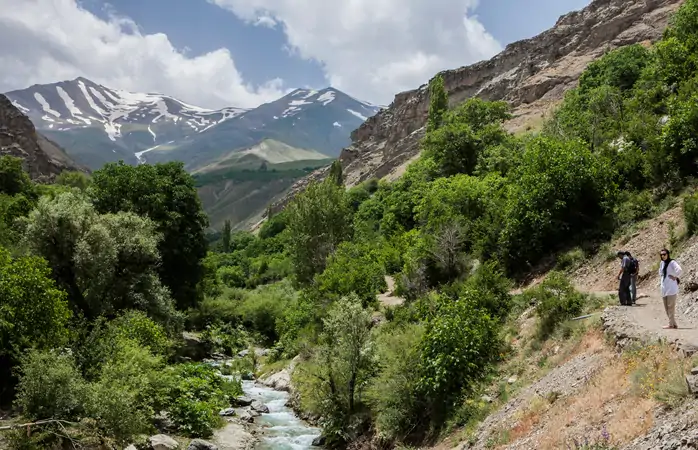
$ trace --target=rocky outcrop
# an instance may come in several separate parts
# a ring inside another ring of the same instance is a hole
[[[40,182],[52,180],[58,174],[64,170],[85,170],[73,162],[59,146],[38,133],[29,118],[13,105],[8,98],[0,93],[0,156],[7,155],[18,157],[23,160],[23,166],[32,179]]]
[[[442,72],[451,107],[475,96],[490,100],[506,100],[512,105],[514,117],[506,126],[513,132],[524,130],[543,120],[548,112],[562,99],[564,92],[575,85],[581,73],[589,63],[611,49],[635,43],[648,44],[660,38],[673,12],[679,7],[683,0],[593,0],[585,9],[562,16],[552,28],[535,37],[510,44],[502,52],[491,59],[472,65]],[[397,94],[392,104],[369,119],[352,133],[352,145],[344,149],[340,156],[347,186],[352,186],[371,178],[395,178],[402,174],[407,164],[419,155],[419,142],[424,133],[429,103],[427,83],[417,89]],[[297,182],[284,197],[271,206],[274,213],[283,208],[293,196],[304,189],[311,181],[323,179],[329,169],[322,169]]]

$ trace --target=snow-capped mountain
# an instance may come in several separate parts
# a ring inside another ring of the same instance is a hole
[[[107,162],[121,160],[133,164],[144,161],[182,160],[190,170],[200,166],[200,162],[213,161],[222,153],[252,145],[266,138],[272,138],[295,147],[307,148],[331,155],[337,155],[349,142],[349,133],[380,108],[355,99],[333,88],[318,91],[298,89],[278,100],[249,110],[235,107],[213,110],[193,106],[167,95],[148,93],[135,93],[105,87],[82,77],[73,80],[44,85],[37,85],[5,94],[15,106],[27,115],[41,132],[65,148],[68,153],[79,162],[95,170]]]

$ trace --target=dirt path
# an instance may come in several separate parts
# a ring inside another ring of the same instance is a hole
[[[385,306],[395,306],[400,305],[404,303],[404,299],[400,297],[394,295],[395,287],[395,281],[393,277],[385,275],[385,280],[388,287],[385,293],[379,294],[377,298],[380,303]]]

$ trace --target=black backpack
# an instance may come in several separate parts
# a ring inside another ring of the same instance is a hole
[[[636,272],[638,268],[638,261],[633,257],[629,257],[629,263],[626,269],[627,273],[632,274]]]

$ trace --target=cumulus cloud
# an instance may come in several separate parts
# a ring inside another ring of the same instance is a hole
[[[213,108],[227,106],[253,107],[284,95],[282,79],[274,79],[260,86],[253,86],[245,82],[236,67],[233,59],[227,48],[192,57],[175,48],[164,34],[143,34],[132,20],[112,14],[105,21],[79,6],[76,0],[0,0],[0,92],[24,88],[32,84],[48,83],[83,76],[106,86],[140,92],[159,92],[174,96],[192,104]],[[262,20],[259,25],[270,26],[270,20]]]
[[[322,62],[328,83],[360,98],[385,104],[391,101],[395,93],[419,86],[441,70],[469,64],[492,56],[501,50],[501,46],[472,14],[477,4],[476,0],[216,0],[208,0],[252,24],[258,23],[261,18],[271,18],[283,27],[290,49],[303,58]]]

